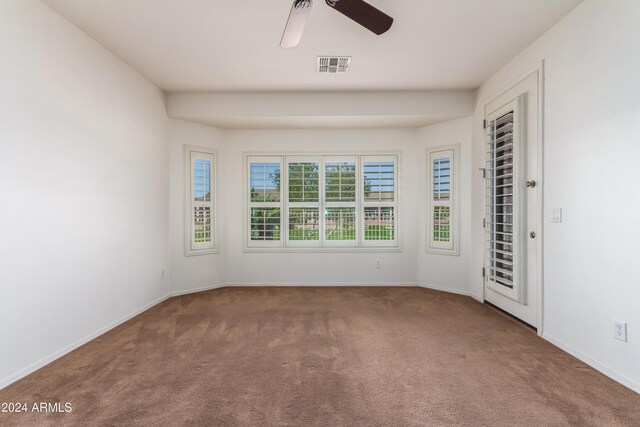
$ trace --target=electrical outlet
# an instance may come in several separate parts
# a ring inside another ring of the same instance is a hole
[[[627,342],[627,323],[622,322],[614,321],[614,338],[624,342]]]
[[[553,223],[562,223],[562,208],[550,208],[549,212],[550,214],[550,222]]]
[[[377,269],[381,268],[381,264],[380,260],[376,260],[375,264],[375,268],[377,268]]]

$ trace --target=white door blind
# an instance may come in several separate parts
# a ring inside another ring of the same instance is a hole
[[[485,268],[486,279],[490,288],[512,299],[519,301],[522,297],[521,269],[520,227],[522,223],[520,196],[520,188],[515,184],[520,183],[522,147],[524,142],[519,133],[519,109],[516,101],[495,113],[488,121],[488,127],[486,157],[486,213],[485,220],[488,264]]]

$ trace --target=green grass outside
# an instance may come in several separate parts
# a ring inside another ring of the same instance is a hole
[[[390,226],[370,226],[365,229],[364,236],[365,240],[394,240],[394,229]],[[289,240],[296,241],[317,241],[320,237],[319,230],[289,229]],[[356,241],[356,230],[352,228],[340,230],[334,230],[327,236],[327,240],[332,241]],[[252,230],[252,240],[280,240],[281,235],[280,230],[272,230],[267,233],[267,239],[264,239],[257,230]],[[196,241],[200,241],[198,238],[196,235]],[[211,234],[207,233],[200,233],[203,234]]]
[[[434,240],[439,241],[449,241],[451,233],[450,232],[450,225],[434,225],[433,234]]]
[[[211,233],[210,231],[208,232],[195,232],[194,235],[194,241],[197,243],[202,243],[207,242],[211,240]]]
[[[365,240],[394,240],[394,228],[391,226],[370,226],[365,229],[365,234],[364,236]]]

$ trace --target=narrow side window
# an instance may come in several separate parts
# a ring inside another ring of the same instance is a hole
[[[214,252],[216,248],[216,224],[215,187],[216,157],[214,151],[207,148],[185,147],[185,156],[187,163],[188,182],[186,212],[187,223],[186,232],[186,255],[194,255]]]
[[[428,251],[457,254],[455,219],[457,214],[456,207],[455,183],[456,159],[454,147],[429,151],[428,156],[428,217]]]

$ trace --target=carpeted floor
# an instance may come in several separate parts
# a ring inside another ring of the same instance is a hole
[[[533,332],[490,308],[465,297],[418,288],[226,288],[168,300],[0,392],[0,402],[71,402],[73,412],[61,414],[0,414],[0,425],[129,425],[152,426],[164,425],[427,426],[640,426],[640,396],[537,337]]]

